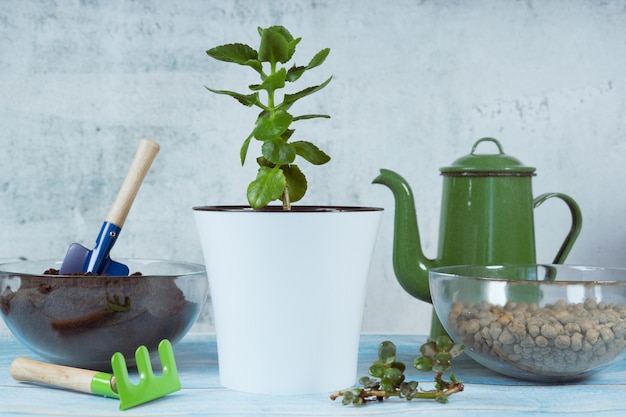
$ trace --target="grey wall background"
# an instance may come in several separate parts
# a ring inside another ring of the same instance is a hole
[[[553,190],[569,194],[579,202],[584,214],[583,231],[567,262],[573,263],[626,266],[624,220],[626,205],[626,1],[547,0],[543,1],[275,0],[70,1],[2,0],[0,4],[0,241],[0,258],[62,258],[69,243],[76,241],[91,245],[121,184],[139,139],[147,135],[163,146],[137,198],[113,255],[119,257],[151,257],[203,262],[191,209],[192,205],[245,203],[245,188],[255,173],[254,163],[239,167],[238,149],[251,128],[255,115],[233,100],[208,93],[203,87],[232,88],[255,81],[252,71],[210,60],[203,51],[221,43],[242,42],[257,46],[256,27],[282,24],[302,38],[296,57],[303,64],[323,46],[333,49],[326,64],[307,75],[306,82],[319,83],[332,73],[333,83],[314,98],[302,102],[302,110],[330,113],[332,120],[302,123],[297,131],[316,140],[334,159],[322,168],[306,167],[311,189],[302,204],[372,205],[386,208],[371,270],[363,331],[427,333],[431,307],[406,295],[395,280],[391,264],[393,198],[385,187],[370,184],[380,167],[395,169],[413,186],[426,255],[436,256],[441,184],[439,168],[468,153],[474,141],[483,136],[499,137],[507,153],[538,169],[532,184],[536,194]],[[538,261],[550,263],[569,225],[564,204],[547,203],[536,211]],[[212,329],[208,311],[199,326]]]

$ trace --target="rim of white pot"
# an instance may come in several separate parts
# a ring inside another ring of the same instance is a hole
[[[216,205],[208,206],[196,206],[191,209],[197,211],[206,211],[253,212],[276,213],[301,213],[324,212],[345,212],[376,211],[382,211],[385,209],[378,207],[352,206],[325,206],[303,205],[293,205],[290,210],[285,210],[279,205],[273,205],[267,206],[261,209],[253,209],[249,206],[241,205]]]

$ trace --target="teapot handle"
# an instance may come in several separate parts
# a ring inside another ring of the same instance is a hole
[[[566,203],[570,210],[572,217],[572,224],[570,230],[552,263],[556,264],[560,264],[564,262],[579,234],[582,226],[582,213],[577,203],[570,196],[560,193],[546,193],[536,197],[533,201],[533,208],[537,207],[547,200],[554,197],[561,199]]]

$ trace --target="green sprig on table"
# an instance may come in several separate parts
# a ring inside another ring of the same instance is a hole
[[[458,380],[454,374],[450,372],[449,381],[444,380],[443,374],[451,368],[453,359],[461,354],[466,347],[462,344],[454,344],[448,336],[441,336],[434,340],[429,340],[420,347],[421,356],[414,360],[413,367],[420,371],[431,371],[436,372],[434,379],[434,390],[423,390],[417,381],[405,381],[406,377],[404,373],[406,368],[405,364],[396,360],[396,346],[390,341],[383,341],[378,347],[378,359],[369,367],[369,376],[361,377],[359,382],[362,386],[339,391],[331,395],[332,401],[342,396],[342,404],[360,406],[368,402],[377,401],[382,401],[391,397],[403,398],[409,401],[416,398],[423,399],[433,399],[442,403],[447,402],[450,395],[463,391],[464,387],[462,382]]]

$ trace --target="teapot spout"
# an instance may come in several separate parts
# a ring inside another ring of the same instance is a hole
[[[414,297],[426,302],[431,302],[431,298],[429,288],[428,271],[435,266],[435,261],[426,258],[422,250],[413,194],[409,185],[399,174],[387,169],[381,169],[379,176],[374,179],[372,183],[385,185],[391,189],[395,199],[394,236],[393,245],[393,267],[397,279],[405,291]]]

